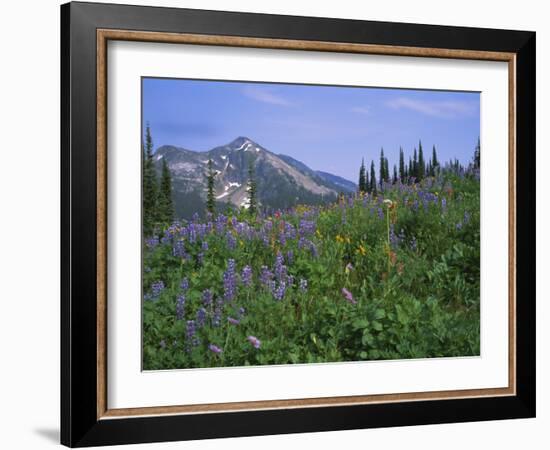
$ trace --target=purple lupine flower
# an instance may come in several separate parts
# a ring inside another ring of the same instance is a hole
[[[379,219],[384,219],[384,214],[382,208],[379,207],[377,210],[377,212]]]
[[[228,322],[233,325],[239,325],[240,323],[240,321],[239,320],[232,317],[228,317]]]
[[[192,346],[193,347],[199,345],[200,341],[197,335],[196,334],[196,325],[194,320],[188,320],[187,323],[186,331],[187,345],[187,350],[190,351]]]
[[[288,275],[286,279],[286,285],[290,288],[295,285],[294,284],[295,279],[293,275]]]
[[[244,307],[240,307],[238,311],[238,316],[241,317],[246,313],[246,311]]]
[[[202,307],[197,310],[196,319],[196,323],[199,328],[201,328],[205,325],[207,317],[207,311]]]
[[[294,260],[294,254],[292,250],[289,250],[287,253],[286,257],[288,265],[292,265],[292,264]]]
[[[278,301],[282,300],[285,294],[286,290],[286,284],[284,281],[280,281],[277,287],[272,292],[275,299]]]
[[[257,338],[254,336],[251,335],[247,337],[247,340],[257,349],[259,349],[261,345],[261,341]]]
[[[185,258],[186,258],[187,254],[185,248],[184,242],[183,240],[179,240],[174,243],[174,244],[172,248],[172,253],[174,257]]]
[[[153,248],[157,247],[159,244],[159,238],[155,236],[153,237],[152,237],[145,239],[145,243],[147,247],[152,249]]]
[[[213,344],[209,344],[208,349],[209,347],[209,350],[216,354],[218,354],[222,353],[222,349],[219,347]]]
[[[441,207],[444,213],[446,210],[447,202],[446,198],[442,198],[441,201]]]
[[[319,257],[318,256],[318,249],[316,245],[311,240],[310,243],[310,249],[311,255],[315,258]]]
[[[354,270],[353,265],[351,263],[347,263],[345,267],[345,272],[348,273]]]
[[[203,291],[202,300],[203,306],[206,307],[210,307],[212,303],[213,296],[211,291],[208,289],[207,289]]]
[[[265,286],[269,286],[270,283],[273,277],[273,274],[266,265],[261,267],[260,282]]]
[[[346,288],[342,288],[341,292],[345,299],[347,301],[352,304],[356,304],[357,302],[353,297],[352,293],[347,289]]]
[[[300,278],[299,287],[300,291],[305,292],[307,292],[308,284],[307,280],[302,278],[301,280]]]
[[[217,299],[215,309],[214,307],[214,312],[212,320],[212,325],[215,327],[219,327],[221,323],[221,319],[223,308],[223,300],[221,299]]]
[[[236,295],[237,279],[235,271],[235,259],[229,259],[228,262],[227,269],[224,273],[223,277],[224,289],[224,299],[228,302],[234,299],[235,295]]]
[[[241,277],[243,285],[247,287],[251,286],[252,278],[252,270],[250,266],[247,265],[243,268]]]
[[[207,251],[209,248],[208,242],[206,241],[202,241],[201,248],[203,251]]]
[[[313,221],[305,220],[301,220],[299,224],[299,234],[302,236],[306,236],[314,234],[316,227],[316,223]]]
[[[154,282],[151,286],[151,292],[149,295],[144,296],[148,300],[152,300],[154,301],[158,299],[158,298],[162,292],[164,290],[165,286],[162,280],[158,280],[160,281]]]
[[[176,316],[177,320],[183,320],[185,315],[185,308],[186,298],[184,294],[182,294],[177,297],[176,304]]]
[[[285,265],[284,264],[284,260],[283,255],[279,252],[277,254],[275,263],[274,270],[276,277],[280,280],[286,277],[287,269]]]
[[[234,250],[236,248],[237,242],[237,241],[233,234],[229,231],[226,234],[227,245],[230,250]]]
[[[189,283],[187,278],[183,278],[183,279],[180,284],[180,288],[184,291],[186,291],[189,287]]]
[[[204,258],[204,254],[203,252],[199,252],[197,255],[197,260],[200,266],[201,264],[202,266]]]

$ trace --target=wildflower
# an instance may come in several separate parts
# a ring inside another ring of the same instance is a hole
[[[165,286],[162,280],[159,280],[151,285],[151,294],[149,298],[153,300],[159,299],[158,298],[162,292],[164,290]]]
[[[247,340],[257,349],[259,349],[261,345],[261,341],[257,338],[254,336],[251,335],[247,337]]]
[[[292,250],[289,250],[286,255],[287,261],[289,265],[292,265],[292,263],[294,259],[294,254]]]
[[[364,246],[361,244],[360,244],[357,250],[357,254],[358,253],[364,256],[366,254],[366,250]]]
[[[174,257],[185,259],[187,255],[186,252],[183,240],[179,240],[174,243],[174,244],[172,248],[172,253]]]
[[[177,298],[176,305],[176,316],[177,320],[182,320],[184,319],[185,311],[185,306],[186,298],[184,294],[182,294]]]
[[[300,291],[305,292],[307,291],[308,285],[307,280],[305,279],[300,279],[299,286]]]
[[[189,283],[187,278],[185,278],[181,281],[180,288],[185,291],[186,290],[189,288]]]
[[[158,246],[159,244],[159,240],[157,236],[145,239],[145,243],[148,248],[154,248]]]
[[[235,249],[237,242],[236,238],[234,237],[232,233],[228,231],[226,234],[227,244],[228,248],[232,250]]]
[[[218,354],[222,353],[222,349],[217,346],[213,344],[209,344],[208,349],[209,347],[209,350],[216,354]]]
[[[232,317],[228,317],[228,322],[233,325],[239,325],[240,323],[240,321],[239,320]]]
[[[262,266],[261,269],[260,279],[261,283],[265,286],[269,285],[273,277],[273,273],[271,272],[267,266]]]
[[[353,270],[353,267],[351,263],[348,263],[345,267],[345,273],[347,274]]]
[[[166,343],[164,339],[162,340],[161,340],[159,344],[161,349],[165,349],[166,347]]]
[[[388,199],[384,199],[383,203],[389,208],[390,208],[394,205],[393,204],[392,200]]]
[[[236,294],[236,290],[237,278],[235,272],[235,259],[228,259],[228,266],[226,271],[223,276],[224,290],[224,298],[227,302],[233,300]]]
[[[286,290],[286,284],[284,281],[280,281],[278,287],[274,289],[273,294],[274,298],[279,301],[282,300],[285,294]]]
[[[198,327],[201,328],[205,325],[207,316],[207,313],[205,309],[201,307],[197,310],[196,321]]]
[[[277,253],[274,269],[275,274],[279,280],[280,280],[286,276],[286,274],[287,270],[285,265],[284,264],[284,259],[281,253],[279,253],[281,252]]]
[[[207,289],[203,291],[202,300],[202,301],[204,307],[209,307],[212,303],[212,296],[213,298],[212,292],[208,289]]]
[[[251,283],[252,279],[252,270],[250,266],[246,265],[243,269],[241,278],[244,286],[249,287]]]
[[[196,335],[196,325],[194,320],[191,320],[187,321],[186,333],[187,343],[187,351],[190,351],[192,346],[193,347],[197,346],[200,342],[199,338]]]
[[[212,324],[215,328],[216,327],[220,326],[223,307],[223,300],[221,299],[217,299],[212,320]]]
[[[353,297],[352,293],[347,289],[346,288],[342,288],[341,292],[345,299],[347,301],[352,304],[356,304],[357,302]]]

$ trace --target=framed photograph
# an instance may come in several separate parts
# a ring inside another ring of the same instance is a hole
[[[62,117],[61,442],[70,447],[535,417],[535,36],[533,32],[70,2],[61,7]]]

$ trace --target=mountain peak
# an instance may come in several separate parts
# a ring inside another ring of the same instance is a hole
[[[261,146],[249,138],[244,136],[240,136],[227,145],[232,151],[237,151],[241,150],[246,151],[254,151],[259,152],[262,148]]]

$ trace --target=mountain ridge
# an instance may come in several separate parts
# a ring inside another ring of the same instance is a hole
[[[219,209],[230,207],[247,207],[247,189],[249,161],[252,157],[256,181],[258,201],[263,208],[284,209],[300,203],[309,204],[320,204],[334,201],[340,191],[349,192],[355,190],[355,183],[324,171],[315,171],[302,162],[283,154],[276,154],[245,136],[240,136],[227,144],[215,147],[207,151],[195,151],[171,145],[160,146],[153,155],[153,159],[159,172],[164,158],[172,174],[173,192],[176,215],[181,218],[188,218],[195,212],[204,212],[204,202],[206,195],[206,178],[208,159],[212,159],[212,165],[215,172],[215,197]]]

